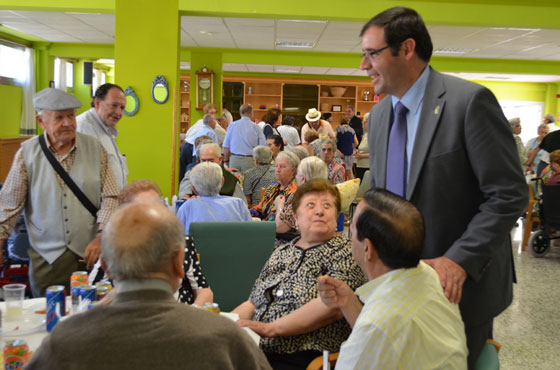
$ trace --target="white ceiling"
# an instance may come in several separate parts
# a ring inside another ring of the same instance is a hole
[[[298,50],[332,52],[361,52],[359,33],[363,24],[358,22],[312,21],[239,18],[201,17],[183,16],[181,20],[181,45],[185,47],[209,47],[276,50]],[[443,56],[482,58],[539,60],[560,61],[560,30],[543,29],[493,28],[472,27],[428,26],[434,45],[434,55]],[[0,10],[0,24],[31,35],[53,42],[114,43],[114,31],[115,15],[108,14],[16,11]],[[359,69],[272,65],[224,64],[224,70],[233,71],[347,75],[364,75]],[[477,74],[478,79],[490,76],[497,80],[517,80],[518,75]],[[310,44],[312,48],[297,48],[278,46],[279,42],[303,44]],[[542,76],[547,81],[560,81],[560,76]]]

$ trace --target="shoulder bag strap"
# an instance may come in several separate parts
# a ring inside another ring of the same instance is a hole
[[[62,179],[74,194],[78,198],[82,204],[91,214],[95,218],[98,210],[95,206],[80,189],[64,169],[60,163],[56,159],[52,153],[47,147],[45,140],[44,135],[39,135],[39,142],[42,150],[55,171],[57,172]]]

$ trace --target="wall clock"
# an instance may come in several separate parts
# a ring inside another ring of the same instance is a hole
[[[213,72],[209,71],[206,67],[203,67],[201,71],[196,72],[196,110],[202,110],[205,105],[213,103]]]

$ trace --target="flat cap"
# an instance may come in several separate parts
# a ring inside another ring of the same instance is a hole
[[[55,111],[72,109],[76,109],[82,106],[82,102],[72,95],[55,88],[46,88],[34,94],[33,101],[33,106],[36,111],[46,110]]]

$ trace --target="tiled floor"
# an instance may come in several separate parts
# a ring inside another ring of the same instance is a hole
[[[552,247],[550,252],[544,258],[534,258],[528,250],[524,252],[519,251],[521,235],[521,227],[512,232],[514,239],[513,251],[518,281],[514,286],[514,299],[510,307],[495,320],[494,329],[494,337],[502,346],[499,354],[501,369],[507,370],[560,369],[560,247]]]

